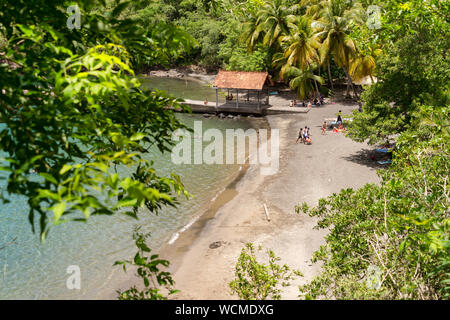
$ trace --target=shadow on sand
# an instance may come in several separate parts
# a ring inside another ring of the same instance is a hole
[[[348,156],[342,157],[343,159],[362,165],[364,165],[371,168],[378,169],[382,169],[387,168],[387,164],[380,164],[376,161],[382,160],[385,155],[381,154],[378,153],[371,149],[363,149],[361,150]],[[374,159],[371,158],[371,156],[374,156]]]

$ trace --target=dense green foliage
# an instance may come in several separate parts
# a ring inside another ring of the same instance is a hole
[[[245,18],[241,37],[250,51],[261,44],[268,48],[269,69],[275,77],[290,84],[291,88],[297,92],[300,99],[320,95],[319,85],[324,82],[319,74],[326,70],[330,87],[333,89],[333,77],[340,76],[332,66],[340,67],[347,80],[347,97],[352,87],[355,97],[359,96],[358,90],[353,84],[353,80],[361,80],[374,74],[376,65],[373,57],[378,51],[367,50],[367,39],[360,35],[367,33],[372,17],[368,13],[369,3],[365,1],[348,1],[344,0],[300,1],[264,0],[260,8],[252,10]]]
[[[329,83],[332,78],[346,77],[349,81],[348,90],[352,87],[352,78],[358,80],[374,73],[375,67],[372,59],[366,58],[365,37],[357,37],[368,28],[364,25],[368,20],[366,10],[369,3],[365,2],[337,0],[329,1],[255,0],[215,0],[211,1],[197,0],[158,0],[127,7],[121,15],[137,20],[151,36],[158,56],[139,56],[136,62],[139,67],[154,66],[156,58],[163,60],[162,65],[196,64],[211,69],[223,68],[229,70],[258,71],[269,70],[276,79],[289,83],[293,78],[306,80],[292,82],[302,98],[318,93],[320,85],[316,79],[323,72],[328,72]],[[184,32],[189,34],[193,39],[181,34],[186,41],[165,43],[166,36]],[[288,68],[294,68],[306,73],[314,73],[315,77],[291,75]],[[354,33],[356,26],[361,29],[361,33]],[[312,90],[309,82],[313,83]],[[166,52],[171,54],[165,57]]]
[[[2,152],[2,179],[7,179],[7,189],[2,191],[3,201],[8,201],[9,194],[25,195],[29,208],[29,219],[33,228],[38,225],[43,240],[51,225],[70,220],[84,221],[93,215],[121,212],[136,218],[139,208],[144,206],[156,213],[162,205],[175,205],[176,196],[185,192],[177,176],[161,177],[157,175],[147,155],[151,146],[156,146],[162,151],[169,150],[171,143],[171,132],[183,126],[166,106],[170,105],[182,108],[176,99],[159,93],[142,90],[133,70],[137,61],[143,57],[152,57],[154,63],[164,62],[167,53],[155,54],[155,42],[147,30],[137,20],[120,15],[131,3],[123,2],[110,8],[104,1],[78,1],[82,16],[80,29],[68,29],[67,22],[70,17],[66,10],[71,3],[67,1],[2,1],[0,9],[0,23],[7,45],[0,50],[0,82],[0,148]],[[176,33],[163,41],[176,43],[189,41]],[[121,166],[129,166],[135,171],[132,176],[122,175],[117,169]]]
[[[412,120],[422,105],[441,107],[449,105],[450,85],[450,70],[449,43],[450,26],[449,22],[450,8],[448,1],[388,1],[386,5],[382,21],[382,28],[377,32],[375,44],[383,49],[377,59],[378,68],[376,74],[379,82],[365,89],[363,96],[364,105],[362,113],[355,113],[353,125],[350,131],[350,137],[359,141],[367,139],[372,143],[387,140],[390,136],[411,128]]]
[[[282,259],[276,256],[272,250],[266,250],[267,260],[268,264],[258,262],[258,255],[262,250],[261,245],[256,249],[252,243],[247,243],[242,250],[235,268],[235,279],[229,285],[233,294],[237,294],[240,299],[249,300],[263,300],[268,299],[277,300],[281,299],[281,287],[289,285],[289,281],[295,276],[302,276],[301,272],[297,270],[292,270],[286,265],[280,265],[276,263]]]
[[[210,69],[222,68],[232,70],[259,71],[266,70],[268,66],[267,49],[260,47],[253,53],[248,53],[244,44],[240,43],[239,39],[242,29],[242,23],[248,11],[256,6],[256,2],[252,1],[226,0],[216,1],[190,0],[186,1],[174,0],[162,0],[153,2],[140,12],[140,16],[143,21],[163,21],[175,24],[191,35],[197,41],[197,45],[189,54],[177,59],[173,64],[197,64]]]
[[[85,221],[92,215],[122,213],[137,218],[141,206],[157,213],[163,205],[175,205],[177,196],[187,194],[177,176],[160,177],[152,167],[148,151],[153,145],[165,152],[171,148],[171,132],[183,126],[167,106],[184,109],[177,100],[163,93],[142,90],[135,71],[146,67],[193,63],[232,70],[269,70],[275,78],[286,82],[303,98],[318,94],[326,72],[329,79],[338,75],[347,78],[347,93],[359,94],[352,81],[369,77],[374,84],[364,88],[362,112],[355,112],[347,135],[354,140],[374,143],[389,140],[397,142],[392,165],[380,173],[381,185],[369,184],[358,190],[347,189],[320,201],[316,209],[301,205],[296,209],[319,218],[318,227],[329,229],[325,244],[313,257],[322,263],[323,272],[310,283],[301,288],[301,296],[307,298],[370,299],[448,299],[450,275],[449,244],[449,37],[449,1],[429,0],[352,1],[342,0],[224,0],[96,1],[80,0],[81,24],[79,29],[67,28],[69,0],[5,0],[0,3],[0,121],[1,179],[6,179],[7,187],[0,196],[5,203],[12,194],[26,196],[32,228],[38,227],[43,240],[52,226],[69,220]],[[236,267],[236,278],[229,287],[243,299],[280,298],[279,284],[293,276],[287,266],[279,266],[277,257],[269,250],[269,265],[257,262],[253,246],[249,244],[242,252]],[[164,299],[157,286],[164,286],[171,294],[173,282],[169,274],[158,270],[169,263],[154,255],[149,257],[144,235],[135,233],[138,252],[133,261],[118,262],[136,266],[145,286],[144,292],[134,287],[120,294],[120,299]],[[381,25],[376,28],[370,27],[367,10],[373,3],[381,8]],[[121,175],[123,165],[133,168],[133,176]]]

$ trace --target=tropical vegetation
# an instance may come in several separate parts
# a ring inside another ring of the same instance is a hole
[[[94,215],[110,215],[118,212],[136,218],[142,206],[156,213],[163,205],[175,205],[177,195],[187,194],[177,174],[162,178],[156,173],[147,155],[152,145],[162,151],[170,149],[172,131],[184,127],[166,105],[186,110],[176,99],[165,94],[142,89],[134,70],[142,60],[164,64],[175,48],[194,41],[181,30],[172,33],[174,26],[167,27],[164,42],[167,46],[162,50],[154,50],[161,46],[159,38],[154,38],[150,28],[135,18],[122,15],[124,10],[135,5],[130,2],[78,1],[82,28],[70,27],[71,17],[66,10],[72,3],[68,1],[37,1],[2,1],[0,9],[0,28],[6,43],[0,53],[0,120],[1,178],[6,180],[7,186],[0,198],[6,203],[13,194],[24,196],[29,208],[29,220],[33,230],[38,230],[43,241],[52,226],[68,221],[84,221]],[[120,174],[119,166],[129,166],[134,172],[132,176]]]
[[[167,106],[188,112],[180,101],[162,92],[142,90],[137,73],[149,68],[196,64],[212,69],[269,71],[274,80],[287,84],[303,99],[334,90],[337,80],[344,80],[347,96],[358,98],[362,108],[354,112],[347,136],[353,140],[395,145],[391,167],[379,171],[380,184],[369,184],[357,190],[347,189],[320,201],[317,207],[298,206],[296,210],[318,218],[317,228],[327,228],[326,242],[315,254],[313,260],[322,264],[322,273],[300,289],[301,298],[364,299],[448,299],[450,291],[449,228],[449,105],[450,91],[449,30],[450,4],[444,0],[161,0],[157,1],[79,0],[75,11],[66,11],[74,3],[63,0],[5,0],[0,3],[0,179],[6,180],[6,190],[1,190],[0,199],[7,203],[12,194],[23,196],[29,207],[28,217],[33,231],[38,230],[43,241],[53,226],[69,221],[85,221],[95,215],[125,214],[137,219],[143,207],[157,214],[162,206],[175,206],[179,196],[189,196],[177,175],[159,176],[149,159],[152,145],[163,151],[171,150],[171,132],[184,127]],[[278,283],[291,277],[288,267],[276,265],[278,258],[269,250],[269,265],[256,262],[254,247],[247,245],[239,259],[231,289],[243,299],[279,298]],[[144,283],[144,292],[135,288],[119,293],[120,299],[165,299],[164,295],[151,283],[162,285],[169,294],[174,293],[171,275],[158,270],[169,263],[151,254],[145,242],[146,236],[136,232],[135,240],[138,251],[134,260],[117,263],[136,267]],[[120,166],[132,167],[133,174],[128,176],[121,173]],[[67,22],[77,22],[77,11],[81,28]]]

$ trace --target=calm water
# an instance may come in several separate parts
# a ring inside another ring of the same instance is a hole
[[[27,206],[24,198],[16,196],[10,197],[12,203],[0,205],[0,246],[15,239],[14,243],[0,251],[0,299],[84,299],[101,298],[105,292],[114,292],[117,288],[118,280],[124,278],[124,271],[119,267],[112,267],[114,261],[131,258],[135,251],[131,237],[133,227],[137,224],[141,225],[144,232],[151,232],[152,236],[150,242],[151,247],[156,249],[168,241],[178,230],[207,209],[213,197],[222,191],[225,186],[239,170],[240,165],[175,165],[171,162],[170,154],[163,155],[156,151],[151,156],[160,175],[176,172],[180,175],[185,186],[195,197],[187,201],[183,200],[177,209],[166,208],[158,215],[152,214],[145,209],[141,209],[139,221],[120,214],[109,217],[93,217],[86,223],[72,222],[55,227],[50,231],[46,244],[41,244],[37,235],[32,234],[27,218]],[[181,120],[187,125],[193,127],[193,120],[203,120],[203,129],[216,128],[223,131],[229,128],[249,128],[255,125],[247,119],[224,120],[214,119],[204,119],[198,116],[179,115]],[[65,272],[70,265],[78,265],[81,270],[81,290],[68,290],[65,285],[69,275]],[[5,187],[5,181],[0,179],[0,189]]]
[[[206,84],[202,82],[194,80],[170,78],[156,77],[151,76],[139,78],[143,85],[148,88],[162,90],[169,92],[179,97],[187,99],[203,101],[206,98],[211,102],[216,100],[216,94],[215,90]],[[218,96],[220,102],[225,102],[225,94],[220,92]]]

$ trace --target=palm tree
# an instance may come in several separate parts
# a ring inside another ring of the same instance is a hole
[[[299,17],[289,23],[290,33],[280,39],[284,49],[284,61],[285,65],[281,69],[280,75],[283,79],[288,71],[289,72],[293,66],[304,72],[307,70],[314,75],[313,70],[320,67],[320,57],[317,50],[321,44],[319,40],[311,26],[311,19],[304,17]],[[313,78],[315,87],[318,95],[319,94],[318,89],[317,82],[313,76]]]
[[[308,97],[310,92],[314,91],[313,81],[316,81],[323,85],[323,78],[316,75],[312,72],[312,68],[306,69],[307,70],[302,70],[296,67],[291,66],[287,72],[288,77],[292,78],[289,83],[290,88],[297,91],[297,96],[301,99]]]
[[[357,2],[342,0],[323,0],[323,7],[319,12],[317,20],[313,23],[313,27],[317,30],[317,34],[322,40],[322,45],[319,50],[322,61],[326,61],[328,55],[332,54],[336,63],[345,71],[348,80],[347,87],[347,95],[349,95],[349,88],[352,87],[356,95],[357,95],[349,73],[351,60],[356,51],[356,45],[350,37],[352,23],[361,23],[362,8]]]
[[[310,18],[300,17],[296,19],[296,20],[289,24],[290,30],[289,34],[281,38],[281,42],[287,46],[284,52],[285,59],[287,57],[286,63],[291,66],[296,66],[303,70],[310,68],[313,63],[318,63],[320,59],[317,49],[319,48],[321,44],[319,40],[311,26],[311,22]]]
[[[279,42],[281,37],[289,33],[289,21],[294,19],[296,17],[290,13],[292,13],[291,9],[285,5],[285,1],[281,0],[266,0],[262,9],[258,11],[258,25],[260,25],[264,31],[263,44],[272,47],[279,47]]]
[[[374,82],[373,75],[376,68],[376,57],[381,53],[381,49],[374,46],[370,46],[364,53],[359,51],[352,60],[351,63],[349,72],[351,77],[356,81],[360,81],[366,77],[369,76],[373,84]]]
[[[320,12],[326,5],[326,1],[322,0],[301,0],[299,4],[299,6],[305,8],[305,15],[313,19],[317,19]]]
[[[246,45],[248,52],[253,51],[256,44],[262,40],[263,36],[262,30],[264,29],[263,24],[259,24],[260,20],[258,15],[258,11],[253,8],[248,7],[244,14],[245,16],[245,21],[243,24],[243,30],[239,39],[240,42]]]
[[[287,62],[287,58],[285,57],[284,52],[280,51],[282,52],[276,52],[272,57],[272,68],[276,75],[275,77],[279,79],[285,79],[290,66]]]

